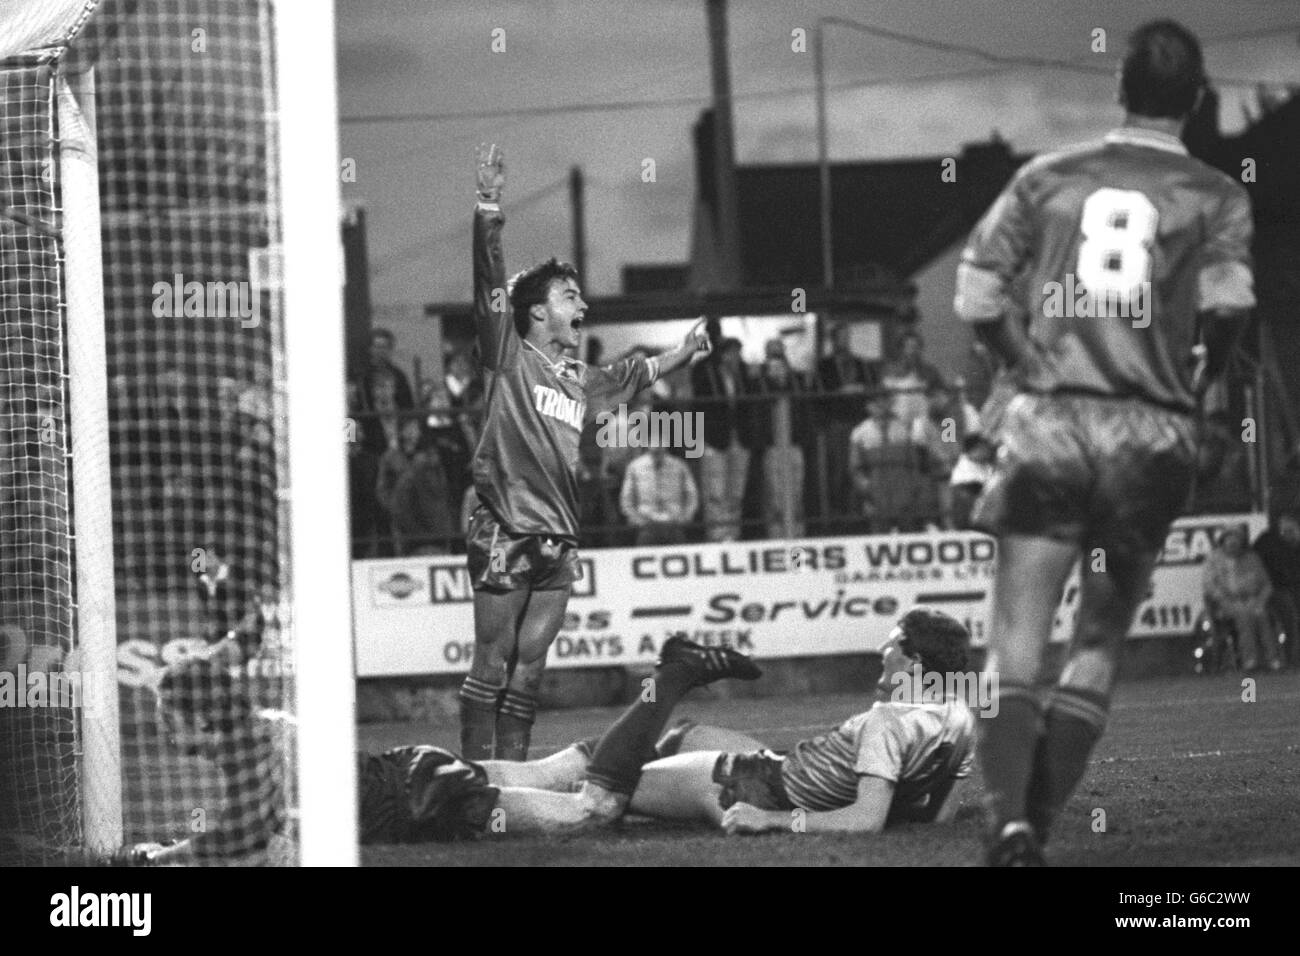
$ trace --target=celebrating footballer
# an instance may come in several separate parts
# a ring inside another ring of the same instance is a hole
[[[583,426],[711,349],[701,322],[679,347],[651,358],[627,358],[606,367],[593,367],[566,354],[578,348],[586,309],[574,267],[553,258],[525,270],[506,283],[501,235],[505,219],[499,202],[506,178],[503,154],[496,145],[479,148],[478,196],[473,225],[473,308],[480,357],[488,384],[486,419],[473,463],[474,484],[479,503],[471,518],[467,536],[468,564],[474,590],[475,643],[472,667],[460,690],[461,750],[466,759],[526,760],[546,654],[561,627],[573,582],[577,579],[579,441]]]

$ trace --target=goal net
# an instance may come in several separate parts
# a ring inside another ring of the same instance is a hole
[[[0,673],[9,675],[16,700],[0,709],[0,863],[42,863],[96,857],[130,843],[182,841],[177,861],[215,864],[298,862],[300,684],[294,588],[303,531],[289,480],[318,434],[291,424],[291,388],[303,359],[288,360],[295,297],[286,291],[286,255],[276,7],[268,0],[47,0],[7,5],[0,21],[0,287]],[[342,340],[336,307],[316,316],[319,336]],[[326,210],[337,206],[337,186],[316,198]],[[319,392],[340,391],[324,365]],[[34,674],[50,685],[43,700],[34,695]],[[332,428],[335,454],[342,470],[341,429]],[[324,155],[333,156],[332,129],[327,128]]]

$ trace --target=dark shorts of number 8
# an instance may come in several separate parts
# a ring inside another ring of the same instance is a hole
[[[467,537],[467,563],[473,589],[518,590],[542,590],[568,587],[580,577],[577,547],[565,538],[534,535],[513,535],[502,526],[489,509],[481,505],[471,515]]]
[[[998,436],[1001,441],[995,474],[975,507],[972,520],[976,527],[994,534],[1021,535],[1067,541],[1115,555],[1134,555],[1160,551],[1171,523],[1182,510],[1190,490],[1196,459],[1195,423],[1190,415],[1137,399],[1065,393],[1046,395],[1021,393],[1009,403]]]

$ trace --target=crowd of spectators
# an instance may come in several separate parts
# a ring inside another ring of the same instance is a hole
[[[927,359],[922,337],[911,329],[900,336],[889,360],[871,361],[853,352],[849,326],[834,323],[826,329],[828,349],[807,373],[795,370],[779,337],[766,343],[762,362],[745,363],[741,341],[722,337],[710,358],[656,385],[619,414],[653,411],[702,412],[702,447],[688,456],[682,448],[600,447],[594,425],[583,436],[579,479],[585,547],[797,537],[807,534],[883,533],[968,528],[972,505],[991,476],[995,446],[979,414],[993,387],[996,367],[987,349],[975,342],[959,367],[945,375]],[[443,380],[413,387],[393,358],[393,334],[375,329],[367,366],[349,385],[349,409],[358,426],[350,449],[354,551],[360,557],[453,553],[461,549],[466,516],[474,507],[470,467],[483,413],[484,387],[469,346],[447,354]],[[1201,487],[1204,494],[1238,494],[1247,486],[1235,472],[1223,488]],[[588,338],[586,361],[605,362],[597,337]]]
[[[393,362],[394,336],[384,328],[372,331],[367,367],[348,385],[348,413],[353,427],[348,446],[353,554],[358,557],[385,557],[452,553],[463,537],[462,512],[472,484],[469,471],[482,411],[482,387],[468,356],[454,354],[447,359],[445,380],[421,388],[418,404],[408,376]]]

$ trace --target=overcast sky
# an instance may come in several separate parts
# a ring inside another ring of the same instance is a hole
[[[513,270],[550,255],[571,255],[567,178],[571,165],[582,165],[588,179],[588,289],[598,294],[618,292],[620,266],[627,262],[680,262],[689,255],[694,184],[691,129],[710,92],[705,0],[516,0],[337,0],[341,155],[356,162],[356,183],[343,183],[344,201],[364,205],[368,219],[373,301],[379,306],[467,299],[470,279],[469,230],[477,142],[500,142],[508,154],[506,265]],[[1211,77],[1223,78],[1224,124],[1230,131],[1242,123],[1241,104],[1254,98],[1249,82],[1300,84],[1300,5],[1293,0],[1182,0],[1157,4],[1126,0],[858,0],[731,0],[729,26],[737,153],[739,163],[812,162],[816,156],[812,54],[792,52],[792,29],[811,29],[817,17],[834,15],[902,33],[1008,55],[1114,65],[1129,29],[1150,18],[1173,15],[1203,37]],[[973,54],[935,51],[831,25],[827,43],[831,157],[840,160],[953,155],[996,130],[1018,150],[1041,151],[1101,134],[1120,119],[1111,76],[1019,67],[984,76],[936,77],[998,68]],[[654,106],[565,113],[560,106],[648,101]],[[1094,28],[1107,30],[1107,53],[1090,52]],[[641,181],[646,158],[655,159],[656,183]],[[495,29],[504,30],[505,53],[491,52]],[[416,115],[417,121],[365,121]]]

